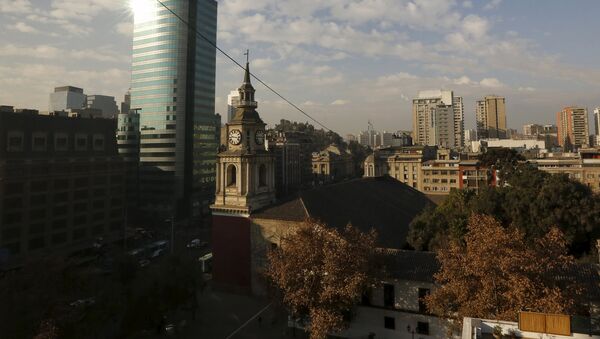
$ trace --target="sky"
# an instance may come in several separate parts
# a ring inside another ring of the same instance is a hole
[[[369,119],[377,130],[395,131],[412,129],[411,101],[420,90],[447,89],[464,98],[466,127],[473,128],[475,123],[475,100],[489,94],[506,96],[508,126],[520,130],[524,123],[555,123],[556,114],[562,107],[573,105],[588,107],[590,112],[600,104],[600,28],[597,17],[600,12],[600,1],[594,0],[326,0],[219,0],[218,45],[242,63],[244,50],[250,49],[253,72],[326,126],[342,135],[366,130]],[[57,86],[70,85],[84,88],[86,94],[114,95],[119,103],[130,84],[132,27],[133,17],[127,0],[0,0],[0,104],[47,110],[49,93]],[[261,117],[271,126],[281,119],[304,121],[308,119],[255,82]],[[216,112],[226,113],[226,95],[240,85],[244,74],[223,56],[217,55]]]

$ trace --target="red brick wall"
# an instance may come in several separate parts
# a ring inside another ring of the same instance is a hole
[[[219,285],[236,289],[249,290],[251,286],[251,265],[250,236],[251,220],[243,217],[225,216],[217,216],[213,216],[212,233],[213,267],[213,280]]]

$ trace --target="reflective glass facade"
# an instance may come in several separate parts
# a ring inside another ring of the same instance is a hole
[[[215,87],[215,65],[216,49],[199,36],[157,2],[149,1],[147,6],[156,6],[152,11],[152,15],[141,20],[136,17],[134,29],[131,95],[131,108],[139,111],[140,138],[140,205],[142,209],[165,215],[176,214],[181,217],[199,217],[203,211],[207,212],[210,204],[214,198],[215,168],[220,120],[214,109]],[[217,3],[213,0],[169,0],[163,2],[211,41],[216,43]]]

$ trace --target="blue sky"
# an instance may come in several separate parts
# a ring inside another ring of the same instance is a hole
[[[419,90],[448,88],[464,98],[467,127],[473,127],[475,100],[487,94],[505,95],[507,100],[509,126],[520,129],[522,124],[531,122],[554,123],[556,110],[568,105],[581,105],[592,109],[600,104],[600,52],[598,16],[600,1],[510,0],[453,1],[449,0],[221,0],[219,4],[219,45],[241,61],[245,48],[251,49],[253,71],[327,126],[342,134],[359,132],[371,120],[377,129],[390,131],[411,129],[411,100]],[[85,88],[87,93],[115,95],[119,101],[129,86],[132,17],[126,0],[0,0],[0,77],[4,80],[0,93],[0,104],[46,109],[49,93],[54,86],[69,84]],[[282,118],[305,121],[304,117],[257,84],[260,115],[271,125]],[[220,55],[217,61],[216,111],[224,113],[227,93],[239,86],[243,74]]]

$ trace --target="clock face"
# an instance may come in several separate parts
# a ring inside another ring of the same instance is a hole
[[[233,145],[238,145],[240,144],[242,139],[242,134],[240,130],[234,129],[229,132],[229,142]]]
[[[264,131],[260,130],[258,130],[255,135],[255,140],[258,145],[262,145],[263,144],[265,140],[265,136]]]

